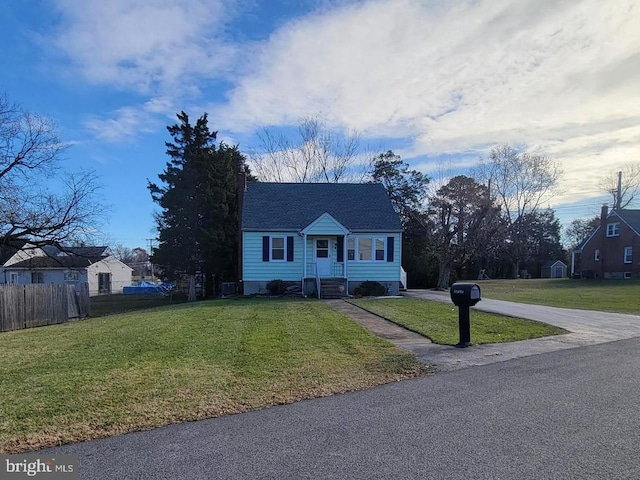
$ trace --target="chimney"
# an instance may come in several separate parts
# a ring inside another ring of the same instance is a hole
[[[604,204],[606,205],[602,205],[601,210],[600,223],[603,229],[605,226],[608,214],[608,205]]]

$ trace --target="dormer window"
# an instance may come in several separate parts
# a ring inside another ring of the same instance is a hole
[[[617,222],[615,223],[611,223],[607,224],[607,231],[606,236],[609,237],[615,237],[619,236],[619,223]]]

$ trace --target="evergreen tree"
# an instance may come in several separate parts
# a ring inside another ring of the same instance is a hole
[[[183,275],[200,276],[208,296],[215,294],[215,285],[224,279],[231,279],[237,277],[236,252],[238,241],[237,166],[245,162],[237,147],[221,143],[216,147],[217,132],[209,130],[206,112],[192,127],[186,112],[176,115],[180,123],[167,127],[174,142],[166,142],[167,152],[170,158],[163,173],[158,176],[162,184],[149,183],[148,187],[155,202],[162,208],[156,215],[156,222],[159,233],[159,246],[153,251],[153,262],[161,267],[167,277],[174,280]]]
[[[380,154],[374,159],[373,168],[371,174],[372,181],[382,183],[386,189],[392,203],[402,222],[405,227],[412,217],[416,218],[422,210],[427,194],[427,188],[430,180],[428,176],[418,171],[409,169],[409,165],[402,160],[400,156],[390,150]]]

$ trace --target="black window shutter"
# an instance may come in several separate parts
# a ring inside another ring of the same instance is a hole
[[[263,236],[262,239],[262,261],[265,262],[269,262],[270,255],[269,254],[270,241],[269,236]]]
[[[294,237],[292,236],[288,236],[287,239],[287,262],[293,262],[294,258]]]
[[[391,237],[387,237],[387,262],[393,262],[394,260],[394,237],[389,236]]]
[[[337,239],[337,262],[340,262],[339,263],[344,261],[344,236],[338,236]]]

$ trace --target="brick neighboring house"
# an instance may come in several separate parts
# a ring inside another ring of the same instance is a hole
[[[607,206],[603,206],[601,211],[600,224],[592,234],[585,239],[579,247],[572,252],[572,276],[584,278],[602,278],[607,279],[640,278],[640,210],[622,209],[609,211]]]

